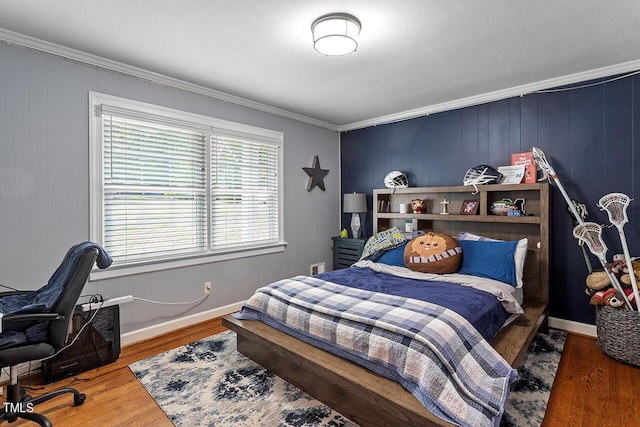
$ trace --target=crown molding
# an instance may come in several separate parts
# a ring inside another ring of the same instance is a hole
[[[397,122],[437,113],[534,93],[538,91],[624,73],[640,70],[640,60],[632,61],[545,80],[515,87],[445,102],[342,125],[333,124],[265,104],[212,89],[115,61],[0,28],[0,40],[6,44],[24,47],[55,55],[71,60],[99,67],[150,81],[156,83],[185,90],[220,100],[339,132],[343,132]]]
[[[0,40],[8,45],[20,46],[65,58],[74,61],[137,77],[155,83],[188,91],[253,109],[336,131],[336,125],[244,98],[198,85],[150,71],[63,46],[0,28]]]
[[[640,70],[640,60],[637,60],[559,77],[510,88],[441,103],[406,111],[344,125],[338,126],[337,131],[343,132],[397,122],[437,113],[505,99],[517,96],[522,96],[543,90],[586,81]]]

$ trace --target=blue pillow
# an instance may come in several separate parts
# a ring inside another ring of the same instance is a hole
[[[404,258],[404,251],[405,247],[408,242],[405,242],[398,247],[385,251],[375,262],[382,263],[392,266],[396,266],[405,267]]]
[[[462,264],[459,273],[483,277],[496,280],[516,286],[517,284],[514,259],[514,256],[518,241],[505,242],[495,241],[482,241],[460,240],[459,242],[462,249]]]

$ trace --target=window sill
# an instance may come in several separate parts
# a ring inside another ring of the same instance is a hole
[[[159,271],[185,267],[236,259],[282,252],[284,251],[287,244],[285,241],[271,246],[254,249],[248,249],[244,248],[238,251],[222,253],[211,254],[203,256],[164,261],[117,267],[113,267],[102,270],[95,268],[90,275],[89,281],[96,281],[127,276]]]

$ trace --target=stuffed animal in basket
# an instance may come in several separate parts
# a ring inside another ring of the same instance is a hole
[[[635,299],[635,296],[632,288],[625,288],[623,289],[633,309],[634,307],[634,310],[637,306]]]
[[[625,265],[622,271],[622,275],[620,276],[620,280],[621,284],[627,285],[631,285],[631,279],[629,273],[629,268]],[[632,259],[632,268],[637,282],[640,281],[640,261]]]
[[[626,267],[625,259],[623,254],[615,254],[613,257],[613,261],[610,265],[610,269],[614,274],[619,275],[623,272]]]
[[[587,289],[586,287],[585,293],[589,296],[593,296],[597,292],[607,288],[607,287],[611,286],[611,282],[607,273],[603,270],[597,270],[592,272],[587,276],[586,281]]]
[[[596,306],[603,306],[607,305],[615,308],[619,308],[624,306],[625,304],[624,300],[618,291],[612,288],[602,291],[598,291],[592,296],[590,300],[590,304]]]
[[[417,214],[421,214],[425,212],[425,206],[422,200],[420,199],[413,199],[412,201],[411,199],[411,204],[412,212]]]
[[[586,279],[587,288],[585,291],[586,295],[592,296],[597,292],[611,286],[611,282],[608,276],[604,270],[596,270],[589,274]],[[613,256],[613,262],[608,264],[610,270],[618,279],[621,284],[629,286],[631,285],[631,279],[629,274],[629,270],[626,265],[623,254],[617,254]],[[640,261],[632,260],[632,267],[636,278],[640,283]]]

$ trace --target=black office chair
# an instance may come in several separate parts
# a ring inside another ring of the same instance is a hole
[[[86,396],[75,389],[70,387],[54,390],[34,398],[30,396],[19,386],[17,365],[32,361],[38,361],[53,355],[63,349],[68,337],[69,326],[77,303],[94,263],[100,268],[107,268],[111,263],[111,257],[98,245],[91,242],[85,242],[74,246],[67,253],[61,264],[49,280],[48,284],[36,291],[20,291],[0,293],[0,309],[2,330],[0,334],[0,367],[10,367],[10,380],[7,386],[7,400],[0,412],[0,422],[5,421],[11,423],[21,418],[33,421],[42,426],[50,427],[52,422],[44,416],[34,412],[34,406],[66,393],[73,393],[75,406],[83,405]]]

